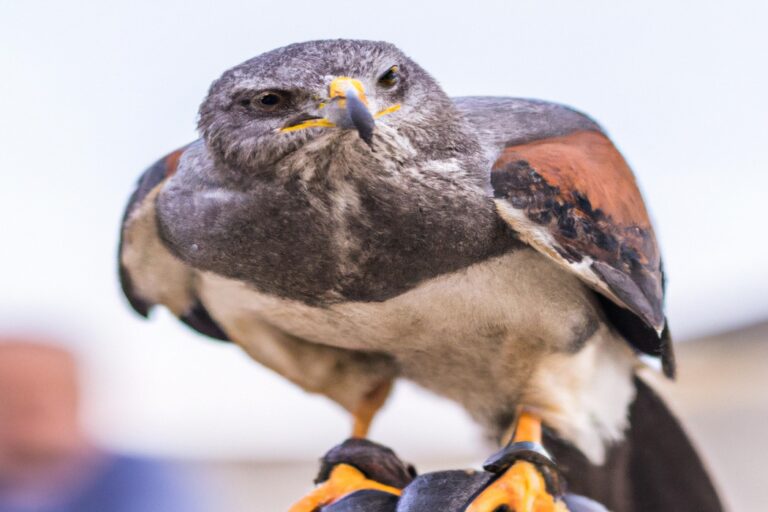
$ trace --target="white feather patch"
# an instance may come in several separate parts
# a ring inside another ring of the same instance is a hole
[[[563,257],[557,249],[561,247],[547,229],[530,220],[524,211],[513,207],[508,201],[501,199],[495,199],[498,214],[517,232],[520,239],[551,259],[560,266],[569,270],[575,274],[590,287],[604,295],[620,306],[630,309],[626,304],[614,294],[603,280],[592,270],[591,266],[594,261],[591,257],[584,255],[580,262],[570,262]]]
[[[578,354],[553,354],[543,360],[531,379],[523,398],[523,402],[530,405],[541,414],[545,424],[556,430],[558,434],[578,447],[591,462],[598,465],[604,463],[607,445],[621,440],[628,425],[628,407],[634,397],[634,386],[632,382],[636,359],[628,345],[605,326],[601,326],[594,336]]]

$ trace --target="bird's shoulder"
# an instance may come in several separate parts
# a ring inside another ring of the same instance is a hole
[[[156,199],[171,177],[177,173],[183,160],[187,158],[188,153],[198,151],[200,145],[199,140],[175,150],[158,160],[142,173],[126,206],[121,228],[118,252],[118,268],[122,289],[129,303],[137,313],[146,317],[154,305],[163,304],[185,323],[199,332],[220,340],[227,340],[227,336],[210,316],[197,296],[195,288],[196,275],[194,270],[175,256],[166,246],[158,233]]]
[[[475,98],[456,98],[456,105],[479,135],[489,157],[491,182],[498,213],[522,240],[577,276],[597,292],[607,316],[633,345],[643,352],[662,357],[667,373],[673,372],[671,351],[663,308],[664,288],[661,254],[645,204],[629,165],[602,128],[588,116],[566,106],[540,101],[509,98]]]
[[[586,114],[563,104],[534,99],[501,97],[467,96],[453,98],[454,104],[474,132],[479,135],[480,142],[489,158],[493,161],[505,147],[568,134],[577,131],[592,131],[604,133],[600,125]]]

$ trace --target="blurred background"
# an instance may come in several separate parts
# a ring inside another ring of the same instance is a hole
[[[116,275],[116,245],[122,209],[140,172],[161,155],[195,138],[196,111],[211,82],[227,68],[264,51],[293,42],[335,37],[389,40],[402,48],[436,77],[450,95],[504,95],[541,98],[565,103],[587,112],[603,124],[633,166],[655,220],[669,278],[668,312],[678,345],[681,373],[678,384],[658,383],[691,430],[733,511],[763,510],[768,504],[765,469],[760,457],[768,448],[768,280],[765,191],[768,186],[768,71],[768,3],[759,1],[605,2],[598,1],[378,2],[268,2],[251,0],[94,2],[0,1],[0,340],[42,340],[72,355],[80,376],[82,435],[101,451],[169,465],[220,501],[215,510],[247,511],[260,499],[264,510],[281,510],[309,487],[317,457],[348,433],[348,416],[324,399],[308,395],[250,361],[235,347],[204,340],[158,309],[147,323],[132,312],[121,295]],[[373,427],[372,438],[391,446],[421,469],[478,464],[488,452],[475,428],[459,407],[403,382]]]

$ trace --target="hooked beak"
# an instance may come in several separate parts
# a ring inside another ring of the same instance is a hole
[[[320,104],[317,108],[326,110],[326,117],[303,115],[293,119],[278,131],[285,132],[295,131],[313,127],[336,127],[356,130],[363,141],[373,149],[373,135],[377,118],[399,110],[400,105],[394,105],[381,111],[373,116],[370,111],[364,87],[359,80],[348,77],[336,77],[329,86],[328,101]]]
[[[339,107],[345,111],[346,115],[342,116],[341,125],[349,124],[356,129],[362,140],[372,147],[373,134],[375,125],[375,121],[368,108],[368,102],[362,83],[358,80],[347,77],[337,77],[331,83],[329,89],[330,102],[336,102]]]

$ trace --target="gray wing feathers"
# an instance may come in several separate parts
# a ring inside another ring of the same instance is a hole
[[[539,100],[499,97],[481,97],[473,96],[453,98],[454,104],[479,136],[489,162],[493,162],[504,147],[526,143],[535,140],[564,135],[581,130],[589,130],[604,133],[603,129],[593,120],[584,114],[564,105]]]

